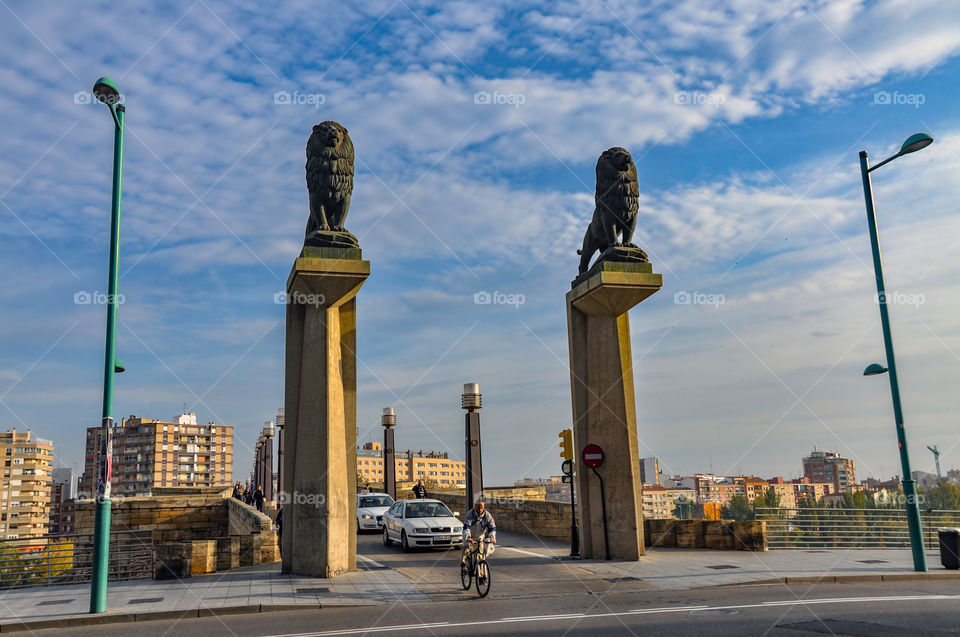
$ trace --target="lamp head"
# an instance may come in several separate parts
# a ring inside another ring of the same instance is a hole
[[[904,142],[898,154],[903,155],[915,152],[924,148],[933,142],[933,138],[929,135],[925,133],[916,133],[907,138]]]
[[[93,95],[99,101],[109,106],[112,106],[118,103],[120,99],[120,93],[116,84],[109,77],[102,77],[96,81],[93,90]]]
[[[865,376],[870,376],[882,374],[887,372],[888,368],[882,366],[882,365],[874,363],[869,365],[864,371],[863,374]]]

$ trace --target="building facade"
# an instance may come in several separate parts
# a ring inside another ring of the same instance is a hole
[[[847,492],[851,486],[857,484],[855,466],[853,459],[844,458],[835,453],[814,450],[810,455],[803,458],[803,465],[804,477],[808,478],[813,483],[832,483],[836,492]]]
[[[46,535],[49,531],[49,508],[51,492],[51,475],[54,450],[52,441],[32,437],[29,428],[25,434],[14,430],[0,433],[0,455],[3,459],[3,476],[0,485],[0,539],[21,539]]]
[[[232,482],[233,454],[233,427],[213,424],[198,424],[194,413],[180,415],[172,422],[129,416],[113,428],[113,451],[111,489],[114,496],[129,497],[150,495],[155,487],[182,487],[229,486]],[[101,427],[89,427],[86,434],[85,460],[84,471],[79,484],[79,498],[93,497],[96,485],[99,453],[102,431]]]
[[[641,484],[660,485],[660,476],[659,463],[657,457],[640,458],[640,468]]]
[[[422,480],[432,482],[443,488],[465,488],[466,478],[466,467],[464,461],[449,459],[447,452],[427,451],[398,451],[395,455],[396,478],[398,482]],[[382,484],[384,480],[382,443],[377,442],[368,442],[357,448],[357,474],[369,482]]]
[[[695,497],[693,489],[680,487],[669,488],[654,484],[645,484],[642,488],[642,509],[644,518],[655,519],[673,519],[677,517],[675,512],[679,502],[694,503]]]
[[[73,470],[69,468],[58,468],[52,470],[52,476],[49,523],[49,534],[58,535],[72,533],[73,526],[72,521],[65,513],[65,505],[74,499],[75,494]]]

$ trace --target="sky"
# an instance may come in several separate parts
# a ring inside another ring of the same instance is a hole
[[[859,478],[900,474],[888,380],[861,374],[884,355],[858,159],[862,149],[877,163],[914,132],[929,132],[936,143],[872,173],[908,438],[914,470],[934,471],[927,445],[939,445],[944,469],[960,466],[960,294],[960,181],[960,6],[933,0],[572,2],[288,2],[266,9],[258,2],[68,3],[2,1],[0,11],[0,254],[0,430],[27,428],[56,444],[57,465],[81,469],[84,430],[100,421],[113,128],[107,109],[89,98],[94,80],[106,74],[119,84],[126,106],[118,355],[128,370],[117,378],[114,415],[172,419],[185,408],[200,420],[235,426],[234,476],[249,477],[257,434],[283,402],[284,304],[275,302],[301,246],[308,213],[303,152],[313,124],[334,119],[347,127],[356,149],[355,188],[347,226],[359,239],[372,274],[358,295],[358,443],[382,439],[381,408],[396,407],[398,449],[442,450],[463,459],[462,383],[479,382],[485,483],[559,474],[559,431],[572,421],[564,296],[577,272],[577,250],[593,211],[594,165],[603,149],[622,145],[634,155],[641,183],[637,242],[663,277],[663,289],[630,312],[640,455],[657,457],[665,475],[701,472],[797,477],[803,456],[816,447],[854,458]]]

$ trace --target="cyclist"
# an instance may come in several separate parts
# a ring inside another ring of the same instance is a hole
[[[494,519],[490,512],[485,510],[485,503],[479,499],[464,519],[463,536],[464,540],[461,557],[461,566],[465,567],[471,543],[480,542],[480,549],[486,558],[494,552],[494,545],[496,541],[496,528]],[[490,540],[489,544],[482,542],[486,537]],[[482,584],[485,578],[480,578]]]

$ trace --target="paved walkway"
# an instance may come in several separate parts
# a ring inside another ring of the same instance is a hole
[[[412,575],[409,568],[395,570],[364,556],[358,556],[359,571],[332,579],[323,579],[280,574],[280,564],[268,564],[182,580],[153,581],[146,580],[112,583],[109,588],[109,610],[104,615],[88,615],[89,585],[70,585],[0,590],[0,632],[113,621],[137,621],[179,616],[196,616],[349,605],[426,603],[448,598],[437,594],[437,585],[448,593],[463,593],[456,582],[455,561],[444,559],[438,568],[453,569],[449,579],[437,583],[438,576]],[[960,572],[942,569],[937,553],[928,554],[929,574],[914,574],[910,550],[788,551],[754,552],[669,549],[652,549],[638,562],[569,559],[567,543],[503,532],[494,558],[497,581],[508,586],[510,577],[536,571],[545,573],[537,590],[525,589],[532,594],[550,593],[542,585],[552,577],[558,582],[577,580],[592,589],[603,583],[602,590],[687,589],[711,586],[782,581],[786,583],[845,581],[850,578],[880,581],[924,577],[960,577]]]

